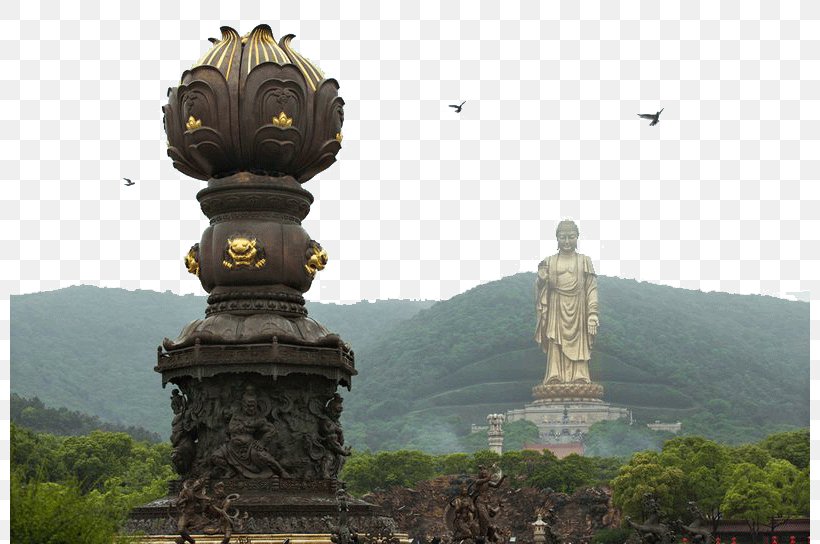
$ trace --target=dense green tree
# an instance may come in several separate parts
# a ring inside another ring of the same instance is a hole
[[[339,476],[340,480],[345,482],[347,491],[355,495],[360,495],[373,490],[376,482],[370,477],[373,460],[373,455],[369,451],[365,452],[354,451],[346,461]]]
[[[622,528],[604,529],[600,530],[593,535],[591,542],[593,544],[624,544],[633,533],[632,528]]]
[[[11,464],[23,481],[39,478],[45,481],[60,481],[67,477],[68,471],[57,452],[62,442],[62,438],[46,434],[38,434],[21,427],[12,422],[10,426],[11,449]]]
[[[530,450],[522,450],[518,451],[504,451],[499,465],[505,474],[514,475],[515,477],[528,478],[532,476],[544,462],[544,457],[541,452]],[[553,455],[553,462],[555,460]]]
[[[608,485],[618,474],[625,461],[621,458],[617,457],[589,457],[592,463],[592,481],[593,485]]]
[[[115,474],[124,472],[133,454],[134,442],[132,438],[124,433],[110,433],[99,431],[94,431],[87,436],[66,437],[57,452],[69,471],[75,476],[80,483],[82,490],[86,492],[93,488],[101,489],[106,479]]]
[[[772,456],[767,450],[756,444],[745,444],[729,448],[729,454],[733,464],[737,464],[746,462],[753,464],[759,468],[763,468],[772,460]]]
[[[658,500],[661,511],[664,515],[673,519],[680,517],[678,513],[684,511],[686,494],[685,485],[685,475],[682,469],[662,463],[660,454],[656,452],[641,452],[635,454],[626,465],[621,468],[616,477],[612,482],[613,494],[612,498],[613,504],[620,508],[623,514],[639,519],[644,516],[643,507],[643,500],[646,493],[653,493]]]
[[[584,440],[584,450],[586,455],[604,457],[627,457],[638,451],[660,451],[664,441],[673,437],[673,433],[653,431],[644,425],[632,424],[623,420],[615,420],[613,421],[602,421],[592,425]]]
[[[773,459],[765,466],[766,480],[776,491],[779,495],[779,508],[773,513],[780,517],[796,517],[808,514],[809,510],[809,503],[806,499],[809,485],[804,473],[787,460],[783,459]]]
[[[767,524],[781,507],[782,494],[770,482],[765,470],[751,463],[739,463],[732,469],[729,485],[722,503],[722,509],[728,517],[746,520],[752,533],[753,544],[756,540],[761,528]]]
[[[355,452],[347,461],[340,477],[347,483],[348,490],[357,495],[378,489],[385,489],[394,485],[410,486],[419,481],[437,476],[466,474],[475,475],[481,465],[492,471],[495,464],[503,471],[511,485],[518,487],[530,486],[572,493],[581,486],[608,483],[616,474],[621,462],[615,458],[596,458],[571,455],[560,461],[551,452],[525,451],[506,452],[501,456],[488,450],[483,450],[471,455],[461,453],[433,456],[411,451],[382,452],[375,454],[368,452]]]
[[[454,453],[437,456],[435,459],[434,468],[436,474],[445,475],[456,475],[469,472],[471,468],[471,455],[464,453]]]
[[[489,470],[493,465],[498,463],[500,467],[501,456],[502,456],[488,449],[480,450],[473,453],[471,465],[471,472],[477,472],[482,465]]]
[[[528,469],[523,480],[524,485],[542,489],[551,489],[555,490],[563,486],[563,478],[560,467],[560,462],[556,456],[548,450],[543,450],[540,455]]]
[[[771,454],[772,457],[786,460],[799,469],[803,469],[808,468],[810,455],[809,428],[774,434],[761,441],[760,446]]]
[[[351,493],[359,494],[378,489],[387,489],[394,486],[410,487],[420,481],[430,479],[435,476],[435,460],[433,456],[419,451],[386,451],[373,454],[366,452],[353,454],[346,463],[340,476],[341,480],[345,481]]]
[[[688,436],[672,439],[665,443],[659,457],[660,463],[665,466],[677,468],[683,472],[683,487],[675,498],[674,512],[679,516],[686,516],[686,503],[693,500],[706,514],[719,511],[722,500],[726,490],[726,475],[729,465],[729,453],[725,447],[705,438]]]
[[[111,504],[98,495],[88,495],[83,493],[77,482],[60,483],[46,482],[32,479],[25,483],[18,471],[11,471],[11,518],[10,529],[12,541],[18,544],[74,544],[80,542],[88,544],[110,544],[113,540],[119,519],[111,510]]]
[[[11,423],[12,507],[12,537],[14,542],[33,543],[112,542],[114,531],[132,508],[166,494],[168,480],[174,476],[170,464],[170,444],[154,445],[144,442],[135,442],[128,434],[96,431],[86,436],[64,437],[32,432]]]
[[[570,494],[580,487],[592,484],[596,479],[596,467],[594,462],[591,458],[572,453],[559,461],[559,471],[560,479],[556,486],[552,487],[557,491]]]
[[[502,428],[504,432],[504,449],[509,451],[520,450],[527,444],[534,444],[539,442],[539,431],[537,425],[531,421],[522,420],[505,423]]]
[[[133,426],[118,425],[104,422],[95,416],[90,416],[77,411],[70,411],[63,407],[55,408],[46,407],[38,397],[24,398],[12,392],[10,405],[12,422],[36,432],[43,432],[61,436],[72,435],[83,435],[95,430],[114,432],[125,432],[137,440],[157,443],[162,440],[159,435],[139,427]]]
[[[769,527],[786,517],[808,515],[809,491],[808,471],[799,469],[786,459],[776,458],[760,445],[749,444],[735,447],[724,446],[702,437],[686,436],[667,441],[660,453],[644,452],[636,454],[620,470],[613,482],[613,501],[626,515],[639,516],[644,493],[652,493],[658,498],[663,514],[672,519],[689,517],[686,509],[688,501],[694,501],[708,518],[719,514],[746,520],[755,535],[763,528]],[[763,442],[776,451],[772,444],[787,443],[796,437],[782,435]]]

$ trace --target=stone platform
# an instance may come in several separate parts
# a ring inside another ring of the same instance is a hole
[[[234,533],[231,537],[230,544],[283,544],[285,540],[289,540],[291,544],[333,544],[330,533],[286,533],[250,534]],[[160,544],[175,543],[179,535],[168,535],[132,536],[128,541],[137,544]],[[223,540],[223,535],[206,535],[193,533],[192,536],[198,544],[220,544]],[[411,540],[407,534],[397,532],[394,536],[400,544],[410,544]]]
[[[297,535],[290,542],[294,544],[303,539],[307,542],[321,542],[339,527],[339,506],[335,481],[313,481],[285,480],[274,477],[268,480],[224,480],[223,485],[226,494],[236,493],[236,497],[230,504],[231,513],[235,520],[235,535],[244,535],[248,538],[247,542],[269,542],[260,538],[280,538],[277,543],[292,535]],[[174,480],[169,483],[169,494],[146,505],[133,509],[122,530],[125,535],[141,535],[139,542],[149,543],[169,535],[177,535],[177,520],[179,515],[175,503],[182,482]],[[394,533],[398,529],[391,517],[384,515],[381,508],[358,499],[346,496],[346,514],[348,526],[361,534]],[[191,534],[209,532],[201,526],[199,532],[195,529]]]
[[[562,399],[564,400],[538,400],[528,404],[522,409],[509,410],[506,415],[507,422],[527,420],[535,423],[539,430],[539,439],[546,444],[555,444],[581,441],[588,432],[591,425],[598,422],[622,419],[630,419],[631,413],[627,408],[612,405],[601,400]]]

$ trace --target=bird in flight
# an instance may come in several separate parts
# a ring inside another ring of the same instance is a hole
[[[122,178],[127,182],[123,185],[128,186],[130,186],[135,184],[136,183],[127,178]]]
[[[455,108],[455,113],[460,113],[463,105],[466,101],[464,101],[459,105],[449,105],[449,107],[454,108]]]
[[[659,123],[659,117],[664,108],[663,108],[655,114],[636,114],[640,117],[646,119],[651,119],[652,121],[649,126],[653,126]]]

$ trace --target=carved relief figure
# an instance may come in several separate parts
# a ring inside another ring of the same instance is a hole
[[[343,408],[342,404],[343,400],[339,393],[335,393],[323,406],[317,402],[311,406],[311,411],[318,417],[318,431],[315,437],[309,439],[309,453],[311,458],[318,463],[320,477],[330,479],[336,478],[344,463],[347,456],[351,455],[351,448],[344,445],[344,438],[341,425],[339,421]]]
[[[498,488],[506,477],[496,465],[492,465],[495,471],[491,473],[485,466],[479,466],[479,473],[472,485],[472,494],[475,506],[477,519],[479,526],[479,536],[484,537],[487,542],[494,542],[498,541],[499,533],[498,527],[492,523],[492,519],[499,513],[499,507],[491,507],[489,503],[488,493],[490,488]]]
[[[316,273],[324,269],[328,261],[328,255],[318,242],[311,240],[308,248],[306,252],[306,257],[307,261],[304,268],[306,272],[311,278],[315,277]]]
[[[195,438],[194,428],[187,407],[187,400],[178,389],[173,389],[171,399],[171,405],[174,416],[172,423],[172,429],[170,439],[173,449],[171,456],[173,466],[178,474],[185,474],[189,472],[195,455]]]
[[[234,493],[226,495],[224,488],[224,483],[220,481],[214,484],[211,498],[205,510],[206,516],[214,521],[219,530],[224,536],[220,544],[228,544],[231,536],[234,529],[241,529],[242,520],[239,519],[238,510],[234,509],[232,515],[230,506],[232,502],[239,498],[239,494]]]
[[[267,450],[267,445],[276,433],[275,427],[265,416],[259,413],[256,395],[252,387],[247,387],[242,397],[241,407],[232,414],[228,426],[228,442],[216,449],[210,459],[212,477],[231,477],[238,473],[246,478],[269,478],[275,474],[285,478],[290,476]]]
[[[249,516],[246,511],[244,518],[239,518],[238,510],[230,508],[231,503],[240,497],[235,493],[226,496],[223,482],[218,482],[214,484],[211,497],[207,495],[204,477],[194,480],[186,480],[174,504],[179,514],[177,525],[180,536],[175,539],[176,544],[196,544],[190,532],[202,532],[206,534],[223,534],[222,544],[229,544],[233,530],[242,528],[243,521]]]
[[[473,539],[478,536],[480,532],[475,505],[472,497],[469,494],[467,482],[462,482],[459,489],[459,493],[449,504],[452,520],[448,525],[451,525],[452,535],[452,541],[456,542],[469,539]]]
[[[184,263],[189,273],[199,276],[199,243],[195,243],[189,250],[189,251],[184,258]]]
[[[230,269],[236,269],[240,267],[261,268],[265,265],[266,261],[264,250],[257,243],[257,239],[245,236],[238,236],[227,239],[227,245],[224,254],[223,267]]]
[[[328,451],[329,455],[326,455],[323,461],[324,478],[335,478],[341,469],[347,457],[351,455],[351,446],[344,446],[344,438],[342,428],[339,422],[343,408],[342,404],[343,400],[338,393],[334,393],[325,408],[325,415],[320,421],[319,432],[324,444]]]
[[[189,530],[202,524],[203,522],[202,512],[209,499],[205,493],[204,486],[205,480],[201,478],[192,481],[188,480],[182,483],[182,487],[175,504],[179,515],[177,524],[180,537],[176,539],[176,544],[182,544],[186,542],[194,544],[195,540],[190,535]]]
[[[573,221],[566,220],[559,223],[556,232],[559,252],[543,260],[538,266],[537,289],[537,325],[535,338],[546,355],[548,364],[544,384],[565,383],[591,383],[589,372],[590,349],[599,324],[597,282],[596,275],[590,258],[576,252],[579,230]]]

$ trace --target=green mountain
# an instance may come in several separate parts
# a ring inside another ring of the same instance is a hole
[[[773,432],[809,425],[809,304],[768,297],[699,292],[609,277],[599,277],[601,328],[593,353],[591,372],[594,380],[604,384],[605,401],[630,407],[638,422],[683,421],[685,431],[729,442],[744,442],[760,439]],[[524,273],[480,286],[420,312],[389,337],[358,351],[359,385],[368,395],[351,394],[347,413],[356,437],[373,449],[396,447],[408,442],[436,452],[439,442],[449,444],[472,423],[484,423],[485,414],[513,409],[531,401],[531,387],[542,380],[547,362],[535,341],[534,274]]]
[[[171,433],[170,388],[162,390],[160,374],[154,372],[157,349],[164,337],[175,338],[188,322],[205,317],[206,296],[180,295],[141,290],[132,291],[91,286],[74,286],[58,290],[11,297],[11,390],[22,397],[37,397],[47,406],[60,407],[93,415],[113,424],[142,427],[166,437]],[[420,310],[431,306],[433,302],[415,301],[378,301],[344,305],[306,303],[310,315],[333,331],[337,332],[356,349],[372,335],[381,335]]]
[[[601,330],[593,350],[592,377],[605,387],[605,400],[630,407],[638,421],[683,421],[685,431],[728,442],[749,442],[778,431],[806,427],[809,421],[809,304],[770,297],[707,293],[599,276]],[[534,339],[534,274],[524,273],[485,284],[443,302],[381,301],[342,305],[308,303],[309,314],[354,346],[358,374],[346,396],[344,422],[349,444],[374,450],[414,447],[434,452],[462,449],[470,423],[482,424],[487,413],[516,408],[531,400],[531,388],[543,378],[546,362]],[[169,391],[161,389],[159,375],[153,372],[156,348],[164,336],[175,337],[187,322],[204,316],[205,297],[79,286],[56,291],[11,297],[11,391],[23,396],[38,396],[47,405],[79,410],[118,424],[139,425],[167,437],[170,427]]]
[[[110,424],[101,420],[96,416],[90,416],[81,412],[68,410],[64,407],[56,408],[47,407],[36,397],[29,399],[12,393],[10,401],[10,414],[12,423],[38,433],[46,433],[61,436],[77,436],[86,435],[96,430],[111,432],[123,432],[128,434],[135,440],[157,443],[165,441],[158,433],[151,432],[139,427]]]

